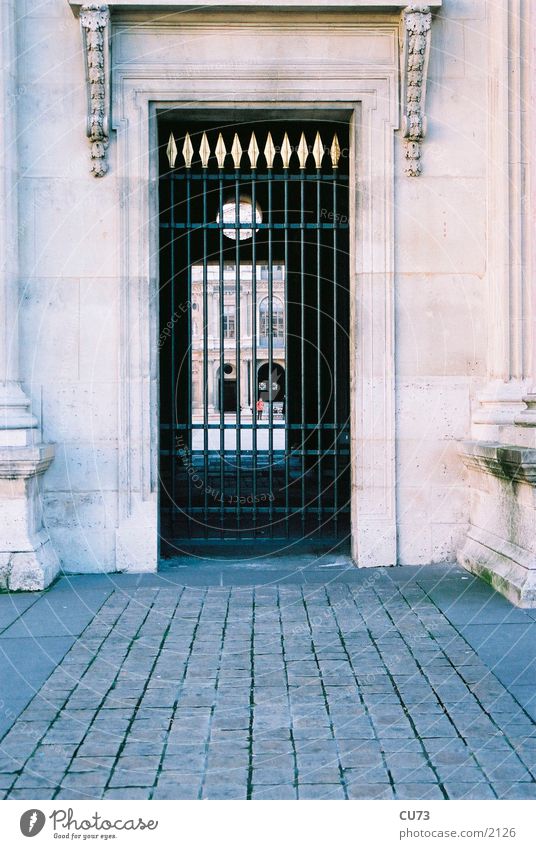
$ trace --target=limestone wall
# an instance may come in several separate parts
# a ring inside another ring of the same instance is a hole
[[[21,308],[21,372],[36,415],[40,418],[44,440],[56,443],[56,459],[44,477],[44,512],[50,535],[68,572],[115,569],[116,529],[120,521],[121,375],[120,347],[133,344],[128,328],[120,323],[122,236],[119,205],[121,186],[114,137],[109,150],[110,172],[99,180],[90,175],[86,123],[86,92],[79,25],[66,0],[19,0],[18,118],[20,278]],[[423,146],[423,174],[417,178],[404,177],[403,146],[399,133],[394,133],[395,173],[393,204],[396,355],[396,454],[399,563],[411,564],[454,559],[468,524],[469,498],[457,441],[469,437],[472,400],[485,380],[487,335],[487,121],[489,88],[486,4],[483,0],[447,0],[434,18],[427,102],[428,134]],[[383,28],[396,24],[396,15],[380,16]],[[146,35],[141,26],[136,43],[142,56]],[[136,452],[152,437],[145,431]],[[293,95],[282,85],[281,100]],[[375,28],[368,15],[365,27]],[[134,231],[132,239],[145,237]]]

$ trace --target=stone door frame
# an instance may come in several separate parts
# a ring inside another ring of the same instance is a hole
[[[354,16],[339,32],[328,20],[310,25],[325,30],[325,38],[354,38],[356,58],[363,54],[363,62],[342,62],[336,67],[289,56],[279,69],[274,97],[273,64],[228,68],[180,64],[180,50],[173,62],[120,62],[112,69],[113,127],[116,133],[114,168],[120,192],[120,249],[121,253],[120,340],[119,526],[117,532],[117,569],[155,571],[159,555],[158,462],[158,274],[157,113],[161,108],[220,115],[231,107],[235,118],[247,120],[248,110],[289,110],[289,119],[301,114],[348,118],[350,125],[350,377],[352,488],[351,504],[352,556],[359,566],[391,565],[397,562],[396,525],[394,230],[395,131],[399,124],[399,25],[394,19],[363,23]],[[298,25],[287,20],[282,24],[271,21],[254,26],[280,30]],[[176,23],[150,24],[165,37]],[[381,46],[381,60],[369,61],[371,45]],[[128,25],[122,24],[121,37],[128,40]]]

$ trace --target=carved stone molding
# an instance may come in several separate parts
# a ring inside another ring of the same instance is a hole
[[[431,37],[431,13],[429,5],[413,4],[404,9],[402,17],[402,129],[405,142],[405,155],[406,159],[405,172],[408,176],[417,177],[422,171],[421,161],[421,144],[426,134],[425,99]]]
[[[85,61],[88,102],[87,134],[91,144],[92,173],[97,177],[103,177],[108,171],[106,156],[109,139],[109,77],[108,32],[110,17],[108,5],[100,3],[87,3],[80,8],[80,21],[83,39]]]

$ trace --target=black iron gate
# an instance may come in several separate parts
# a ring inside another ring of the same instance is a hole
[[[323,123],[224,126],[179,123],[166,117],[160,124],[160,460],[162,537],[168,551],[202,543],[249,541],[335,543],[349,534],[349,434],[348,149],[347,128]]]

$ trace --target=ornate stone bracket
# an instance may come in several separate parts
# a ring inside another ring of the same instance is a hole
[[[86,3],[80,8],[80,20],[84,49],[88,103],[87,134],[91,144],[92,173],[97,177],[103,177],[108,171],[106,156],[109,139],[109,94],[110,78],[109,45],[108,37],[110,16],[108,5],[100,3]]]
[[[405,142],[406,174],[413,177],[418,176],[422,170],[420,159],[421,155],[421,144],[426,134],[425,99],[431,37],[431,13],[429,5],[413,4],[406,7],[402,14],[402,88],[401,93],[402,111],[402,131]]]

